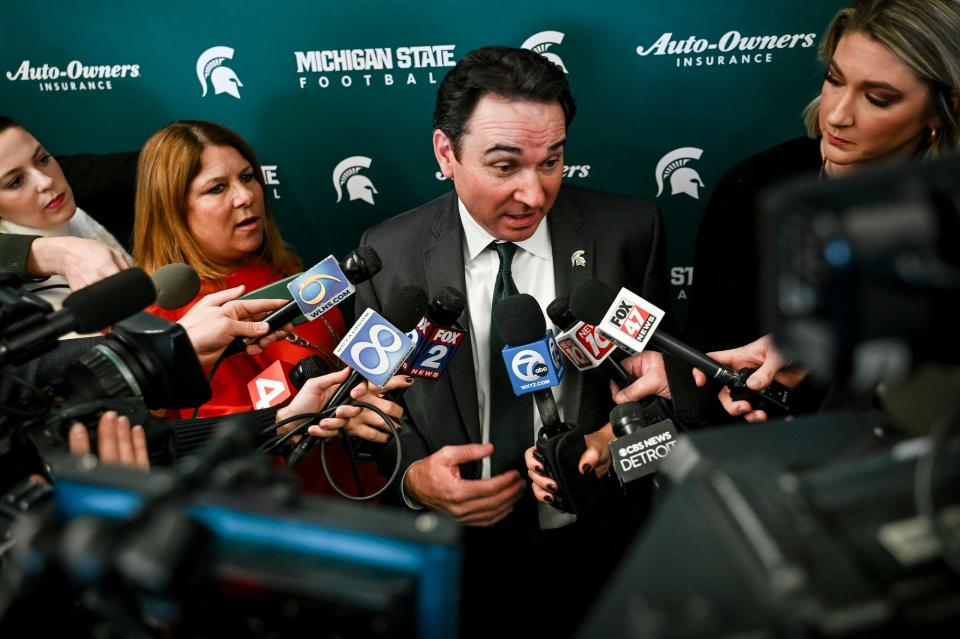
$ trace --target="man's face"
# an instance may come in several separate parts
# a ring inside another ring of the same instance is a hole
[[[510,100],[501,96],[489,94],[480,98],[462,134],[459,160],[454,156],[452,142],[440,129],[434,132],[434,149],[443,174],[453,180],[458,195],[474,219],[495,238],[508,241],[522,241],[532,236],[556,199],[563,178],[563,152],[566,135],[564,113],[559,103]]]

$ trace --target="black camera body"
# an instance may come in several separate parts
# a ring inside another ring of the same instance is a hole
[[[156,293],[149,276],[137,269],[129,269],[68,296],[60,310],[54,310],[49,303],[20,287],[20,280],[6,272],[0,272],[0,359],[3,363],[4,394],[0,407],[0,493],[30,474],[49,474],[43,458],[49,450],[64,450],[69,427],[77,421],[95,427],[104,411],[113,410],[129,417],[132,424],[146,424],[150,409],[198,406],[209,399],[210,389],[189,337],[182,326],[157,316],[138,311],[155,299]],[[111,324],[114,329],[104,337],[95,336],[79,341],[57,339],[71,331],[90,332]],[[42,378],[44,368],[51,370],[42,388],[29,382],[30,371],[7,366],[27,364]]]

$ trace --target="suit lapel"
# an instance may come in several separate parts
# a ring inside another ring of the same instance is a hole
[[[432,297],[444,286],[452,286],[465,294],[466,290],[463,257],[463,241],[459,217],[458,202],[454,191],[443,202],[432,229],[433,235],[424,252],[424,263],[428,295]],[[452,359],[441,382],[450,384],[458,410],[470,441],[477,443],[481,441],[475,374],[472,357],[471,337],[468,333],[458,352]],[[470,326],[469,311],[467,307],[461,319],[461,324],[466,327]]]
[[[584,215],[561,188],[554,206],[547,216],[552,248],[556,296],[570,295],[581,283],[594,275],[595,269],[595,246],[593,238],[585,234],[587,226]],[[582,391],[582,376],[568,363],[568,376],[564,386],[563,408],[565,420],[574,424],[578,418]]]

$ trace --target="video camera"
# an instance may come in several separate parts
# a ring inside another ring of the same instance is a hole
[[[955,636],[960,618],[960,389],[955,384],[929,433],[907,438],[906,431],[920,432],[911,413],[899,417],[873,409],[806,416],[794,420],[726,427],[685,434],[660,471],[669,481],[662,505],[633,545],[578,637],[634,636],[649,639],[709,637],[850,637]],[[879,170],[837,180],[796,182],[775,190],[765,199],[767,316],[773,320],[775,342],[787,358],[833,384],[839,392],[857,400],[904,379],[929,362],[960,364],[960,342],[953,326],[952,304],[960,287],[960,157],[954,156],[927,163]],[[932,404],[930,388],[918,388],[915,402]]]
[[[131,423],[145,423],[149,409],[195,406],[209,399],[209,387],[188,336],[180,325],[140,311],[157,296],[151,279],[139,269],[129,269],[69,295],[60,310],[55,311],[44,301],[19,287],[19,280],[8,274],[0,275],[0,357],[7,396],[19,394],[0,405],[0,493],[27,474],[46,472],[43,456],[49,450],[64,450],[67,428],[77,421],[93,426],[104,411],[115,410],[130,417]],[[47,387],[40,388],[26,381],[12,365],[29,363],[42,356],[62,359],[75,358],[61,369]],[[72,331],[93,332],[112,325],[112,331],[105,336],[83,340],[88,350],[72,349],[72,340],[58,341],[61,336]]]
[[[26,627],[39,634],[93,636],[137,636],[243,637],[288,636],[304,633],[321,637],[419,637],[443,639],[455,636],[460,557],[458,525],[431,512],[413,514],[385,509],[368,510],[342,501],[302,498],[264,455],[255,454],[248,430],[225,422],[205,448],[173,469],[152,470],[149,474],[116,467],[89,468],[88,460],[72,457],[56,459],[56,503],[21,519],[18,544],[5,588],[0,588],[0,636]]]

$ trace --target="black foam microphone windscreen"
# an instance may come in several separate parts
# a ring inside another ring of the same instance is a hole
[[[72,313],[76,332],[95,332],[142,310],[154,302],[156,298],[156,290],[150,277],[140,268],[130,268],[115,274],[91,285],[78,290],[67,297],[63,303],[63,307]]]
[[[385,305],[382,312],[382,316],[395,327],[404,333],[414,330],[426,312],[428,305],[427,293],[421,287],[413,286],[405,286],[396,291]]]
[[[156,305],[165,310],[173,310],[181,308],[193,300],[200,291],[201,283],[199,276],[191,266],[183,263],[171,263],[158,268],[151,276],[157,292]]]
[[[452,326],[459,318],[466,307],[467,303],[466,297],[462,292],[455,288],[450,286],[445,286],[440,289],[435,297],[430,301],[429,308],[427,315],[435,324],[442,326]]]
[[[602,323],[605,313],[616,298],[616,292],[608,284],[596,278],[590,278],[577,287],[570,296],[569,307],[570,312],[578,319],[598,327]]]
[[[518,294],[506,298],[497,303],[493,309],[493,324],[505,345],[516,345],[530,343],[542,339],[546,331],[546,325],[541,308],[535,298],[528,294]]]

